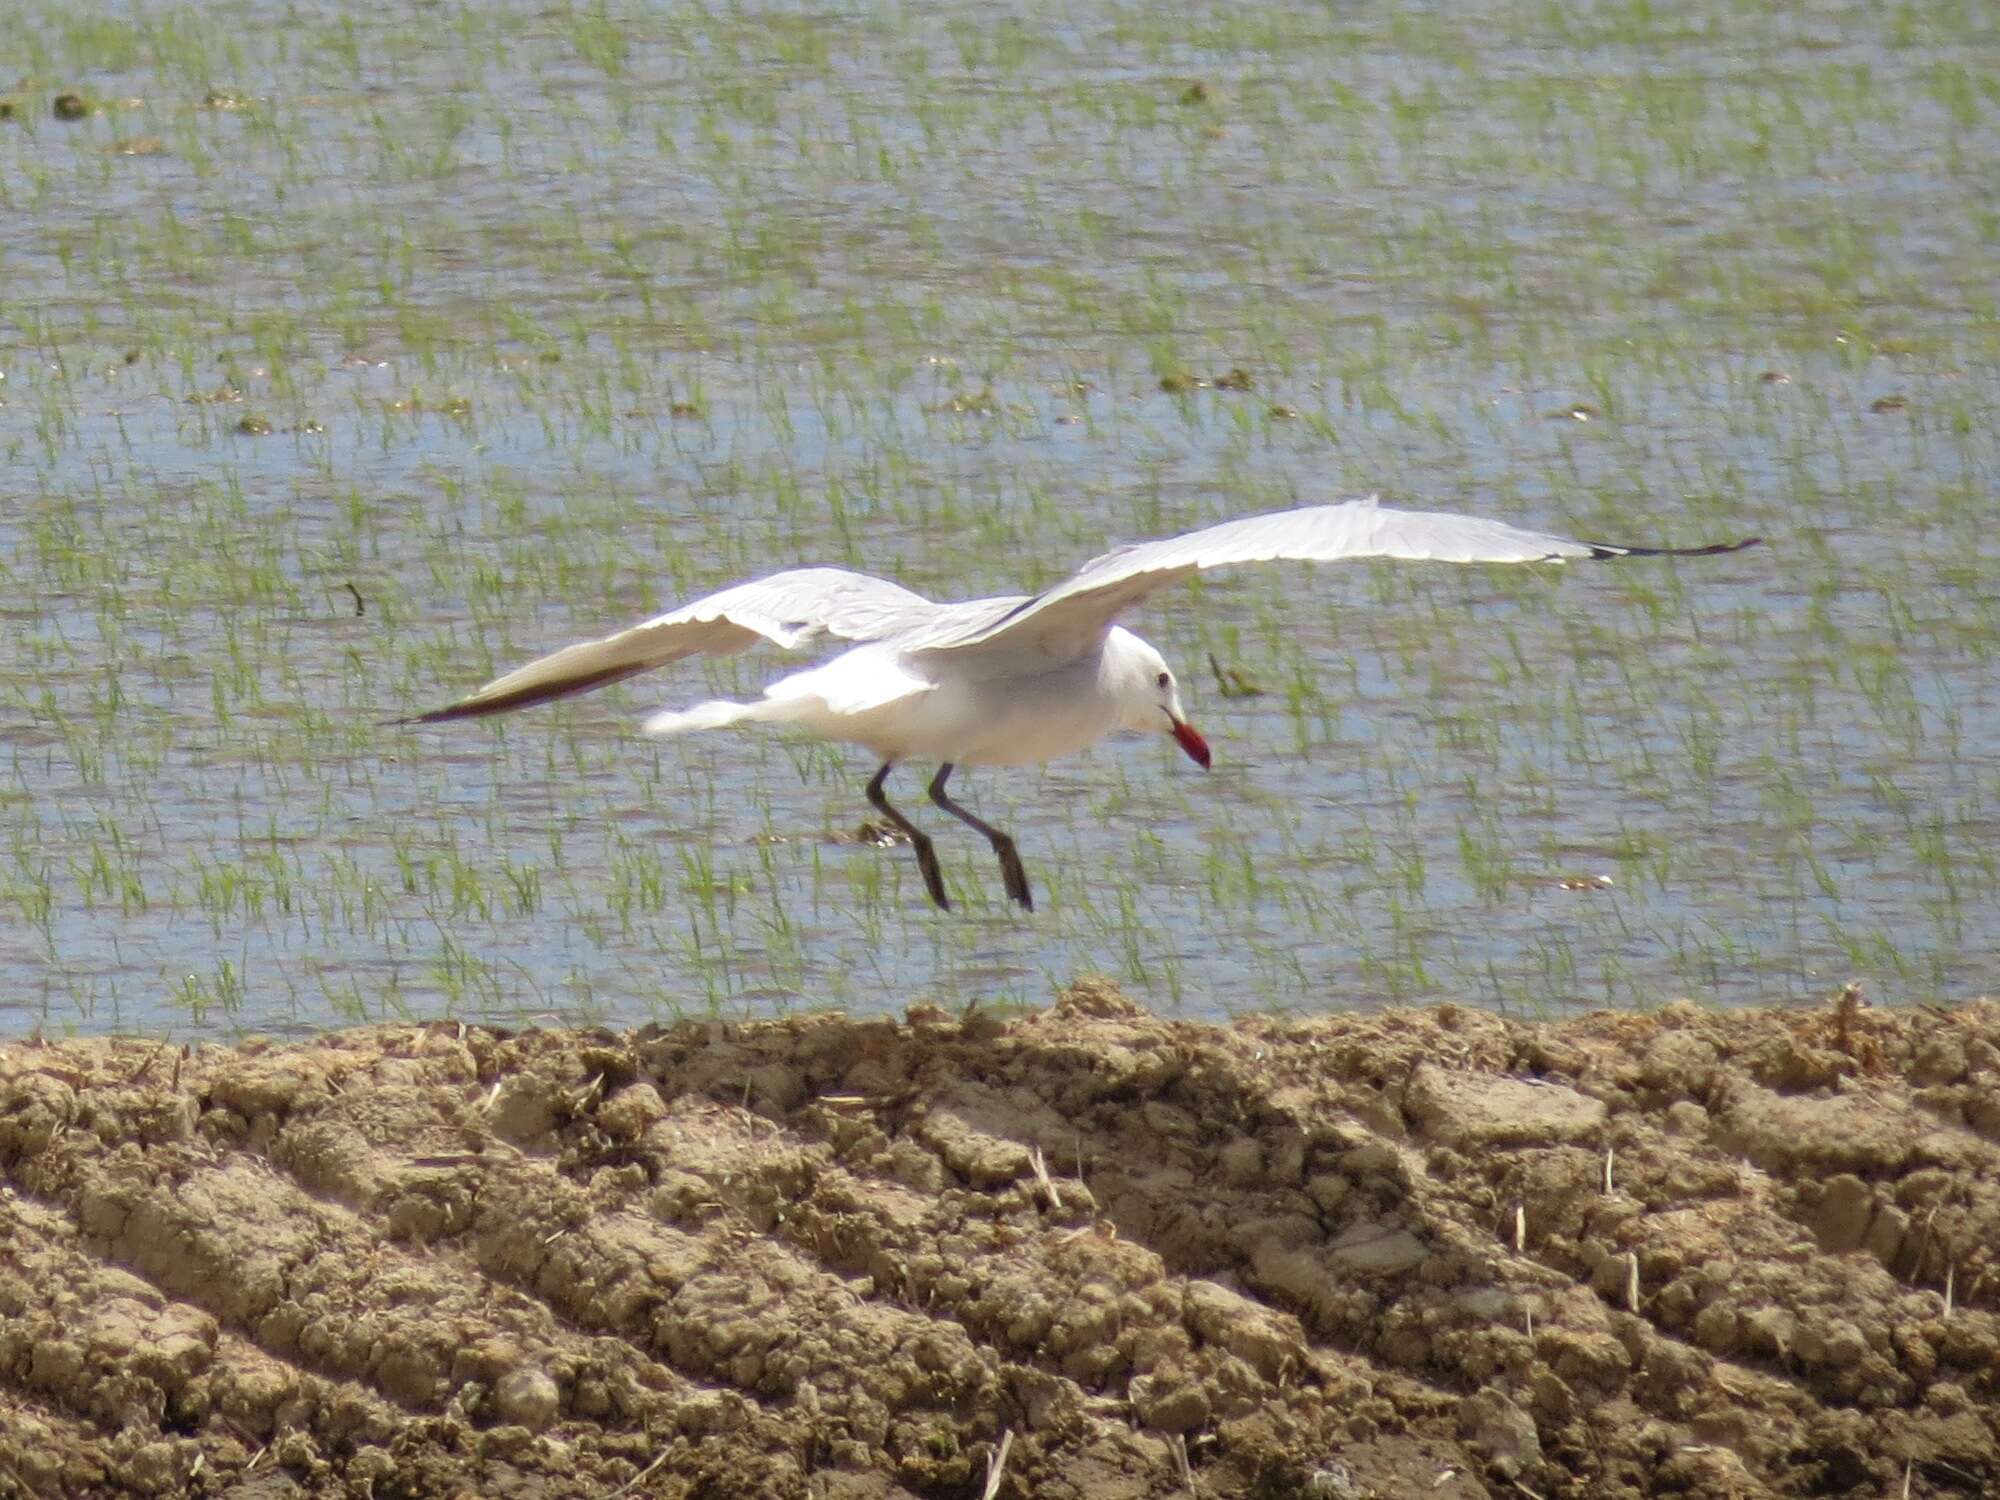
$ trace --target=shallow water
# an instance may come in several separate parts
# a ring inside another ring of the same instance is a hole
[[[1996,955],[1996,371],[1991,176],[2000,159],[2000,35],[1987,8],[1492,5],[1423,9],[881,8],[859,23],[785,6],[664,17],[545,6],[344,18],[336,7],[43,7],[1,41],[20,112],[0,125],[0,451],[12,499],[0,511],[0,986],[15,1029],[288,1030],[382,1014],[640,1017],[691,1009],[1026,1000],[1093,968],[1192,1014],[1449,998],[1512,1009],[1810,998],[1857,977],[1879,998],[1945,1000],[1989,989]],[[1218,763],[1205,777],[1168,744],[1115,742],[1044,772],[964,772],[954,789],[1018,835],[1042,909],[1008,912],[986,848],[924,805],[916,769],[895,782],[940,839],[960,912],[932,913],[908,853],[842,840],[864,818],[862,753],[747,737],[651,745],[631,731],[651,706],[756,689],[775,657],[686,667],[492,727],[383,728],[541,651],[779,564],[840,561],[949,598],[1044,584],[1107,545],[1260,509],[1370,492],[1613,540],[1770,539],[1731,557],[1541,572],[1377,565],[1219,573],[1132,621],[1177,663]],[[1265,688],[1224,699],[1209,652]],[[59,123],[47,101],[74,86],[94,113]]]

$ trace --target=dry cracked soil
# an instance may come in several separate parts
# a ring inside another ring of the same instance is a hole
[[[2000,1004],[1719,1013],[1688,1004],[1546,1025],[1459,1008],[1211,1026],[1152,1017],[1107,985],[1085,982],[1038,1015],[685,1023],[627,1033],[401,1026],[223,1048],[97,1038],[0,1044],[0,1496],[461,1497],[1281,1497],[2000,1496]]]

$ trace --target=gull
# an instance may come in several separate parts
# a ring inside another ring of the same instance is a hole
[[[732,655],[762,641],[793,652],[830,640],[847,646],[822,664],[776,679],[752,702],[709,701],[647,717],[643,732],[660,738],[751,723],[784,725],[867,748],[881,763],[866,788],[867,801],[909,839],[932,903],[951,908],[931,838],[886,799],[889,772],[907,760],[938,765],[927,791],[932,802],[985,837],[998,858],[1006,894],[1032,911],[1031,887],[1014,840],[951,798],[946,785],[957,767],[1037,764],[1082,751],[1115,731],[1166,732],[1204,770],[1212,764],[1209,744],[1187,719],[1175,675],[1157,649],[1116,622],[1155,592],[1210,569],[1252,562],[1325,562],[1369,558],[1475,563],[1554,563],[1642,556],[1706,556],[1742,550],[1761,537],[1681,548],[1577,541],[1474,516],[1389,508],[1370,498],[1259,514],[1109,551],[1038,594],[939,603],[884,579],[824,565],[791,569],[735,585],[600,639],[574,644],[508,672],[454,703],[401,722],[430,723],[495,714],[582,693],[693,655]]]

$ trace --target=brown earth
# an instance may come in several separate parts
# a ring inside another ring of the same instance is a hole
[[[683,1024],[627,1034],[398,1027],[195,1051],[103,1038],[0,1046],[0,1496],[277,1496],[1164,1497],[2000,1496],[2000,1007],[1716,1014],[1691,1005],[1538,1026],[1462,1009],[1215,1026],[1160,1020],[1090,983],[1036,1016]]]

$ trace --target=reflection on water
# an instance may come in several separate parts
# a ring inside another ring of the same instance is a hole
[[[154,24],[126,8],[45,8],[19,28],[20,114],[0,128],[5,599],[0,601],[0,971],[14,1027],[284,1030],[381,1015],[647,1016],[685,1008],[1029,999],[1088,969],[1194,1013],[1448,998],[1509,1008],[1814,997],[1857,975],[1881,998],[1954,998],[1990,984],[1995,936],[1995,318],[1990,281],[1994,18],[1844,7],[1797,16],[1719,3],[1652,16],[1501,4],[1420,11],[883,10],[857,23],[780,8],[611,22],[562,8],[364,19],[291,5]],[[381,725],[552,646],[776,565],[840,561],[946,598],[1042,584],[1113,541],[1373,490],[1611,540],[1771,538],[1739,557],[1546,572],[1369,566],[1235,571],[1161,600],[1136,625],[1174,659],[1218,761],[1205,777],[1166,744],[1113,743],[1042,773],[967,771],[953,787],[1018,836],[1042,897],[1032,918],[1009,912],[983,842],[938,830],[961,912],[932,913],[906,850],[857,843],[864,755],[763,737],[648,744],[631,727],[653,705],[757,688],[771,657],[681,667],[558,710],[421,732]],[[89,80],[90,116],[58,122],[33,91],[53,77]],[[1262,691],[1220,692],[1208,654]]]

